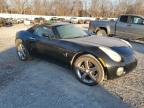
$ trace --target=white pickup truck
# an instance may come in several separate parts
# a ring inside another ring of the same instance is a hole
[[[117,21],[91,21],[89,25],[89,32],[93,32],[97,34],[98,35],[113,36],[117,36],[117,37],[129,40],[143,40],[144,38],[144,18],[143,16],[133,15],[121,15],[118,19]]]

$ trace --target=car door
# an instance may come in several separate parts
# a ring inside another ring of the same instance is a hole
[[[137,39],[144,38],[144,19],[142,17],[136,16],[131,16],[130,18],[130,22],[128,27],[127,30],[128,31],[130,36],[131,36],[131,39]]]
[[[51,28],[50,28],[43,26],[39,26],[41,27],[37,27],[34,32],[33,34],[36,35],[37,39],[37,43],[36,41],[35,46],[37,50],[39,53],[51,56],[55,56],[56,52],[56,45],[55,47],[56,40],[55,36]]]
[[[44,27],[46,26],[43,26],[39,27],[35,30],[34,35],[37,35],[37,40],[36,45],[35,45],[38,52],[42,54],[50,56],[60,60],[66,59],[64,58],[65,56],[64,50],[60,50],[64,48],[61,48],[61,44],[64,44],[61,42],[62,41],[57,38],[59,37],[55,35],[57,34],[55,34],[53,29],[52,28]]]
[[[116,33],[117,37],[124,38],[125,39],[129,39],[129,31],[128,33],[127,29],[129,25],[128,21],[129,23],[129,16],[125,15],[124,15],[122,16],[121,16],[118,20],[116,24]]]

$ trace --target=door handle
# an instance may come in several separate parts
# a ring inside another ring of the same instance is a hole
[[[129,26],[131,26],[131,24],[126,25]]]
[[[30,37],[29,39],[35,41],[36,39],[34,37]]]

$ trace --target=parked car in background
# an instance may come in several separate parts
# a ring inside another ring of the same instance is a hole
[[[72,24],[68,24],[58,23],[60,24],[45,25],[47,24],[41,25],[36,25],[29,29],[24,31],[19,31],[16,35],[16,46],[17,54],[20,60],[24,61],[30,59],[32,55],[33,52],[45,55],[57,60],[65,62],[69,64],[74,70],[76,77],[83,83],[89,85],[93,85],[98,84],[104,80],[104,78],[111,79],[122,76],[133,70],[136,66],[137,65],[137,61],[134,55],[134,53],[130,43],[121,39],[109,37],[101,37],[93,35],[91,35],[91,36],[81,29],[77,27]]]
[[[65,18],[58,18],[58,21],[61,22],[65,22]]]
[[[55,20],[51,20],[51,19],[47,21],[47,24],[51,25],[52,24],[57,22]]]
[[[78,24],[84,24],[84,20],[83,19],[79,19],[78,22]]]
[[[6,27],[11,26],[13,25],[12,20],[13,19],[6,19],[5,22],[4,26],[8,26]]]
[[[66,21],[65,18],[52,17],[49,21],[48,19],[48,22],[46,23],[51,24],[58,22],[65,22]]]
[[[19,24],[24,22],[24,19],[20,18],[16,19],[15,19],[17,24]]]
[[[74,24],[78,24],[79,20],[79,19],[75,17],[71,17],[73,18],[70,18],[70,23]]]
[[[19,24],[19,21],[16,21],[19,19],[12,19],[12,23],[15,24]]]
[[[0,18],[0,27],[4,26],[5,24],[5,19],[4,18]]]
[[[47,22],[47,24],[51,25],[52,24],[57,22],[58,21],[58,17],[54,17],[50,18]]]
[[[44,24],[46,21],[44,18],[40,17],[36,18],[35,18],[33,22],[33,24],[36,24],[34,25],[39,24]]]
[[[55,21],[55,22],[60,18],[56,17],[53,17],[49,20],[54,21]]]
[[[131,40],[144,39],[144,18],[143,16],[133,15],[121,15],[118,19],[117,21],[91,21],[89,25],[89,32],[94,32],[98,35],[112,36],[116,36],[124,39]]]
[[[25,19],[24,21],[24,25],[30,26],[28,25],[30,25],[32,21],[28,19]]]

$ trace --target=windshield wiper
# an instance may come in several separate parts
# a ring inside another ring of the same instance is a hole
[[[63,39],[71,39],[80,38],[89,37],[89,35],[84,35],[82,36],[78,36],[66,38]]]
[[[82,38],[90,36],[88,35],[84,35],[82,36],[77,36],[72,38]]]
[[[82,38],[82,36],[78,36],[76,37],[72,37],[75,38]]]

